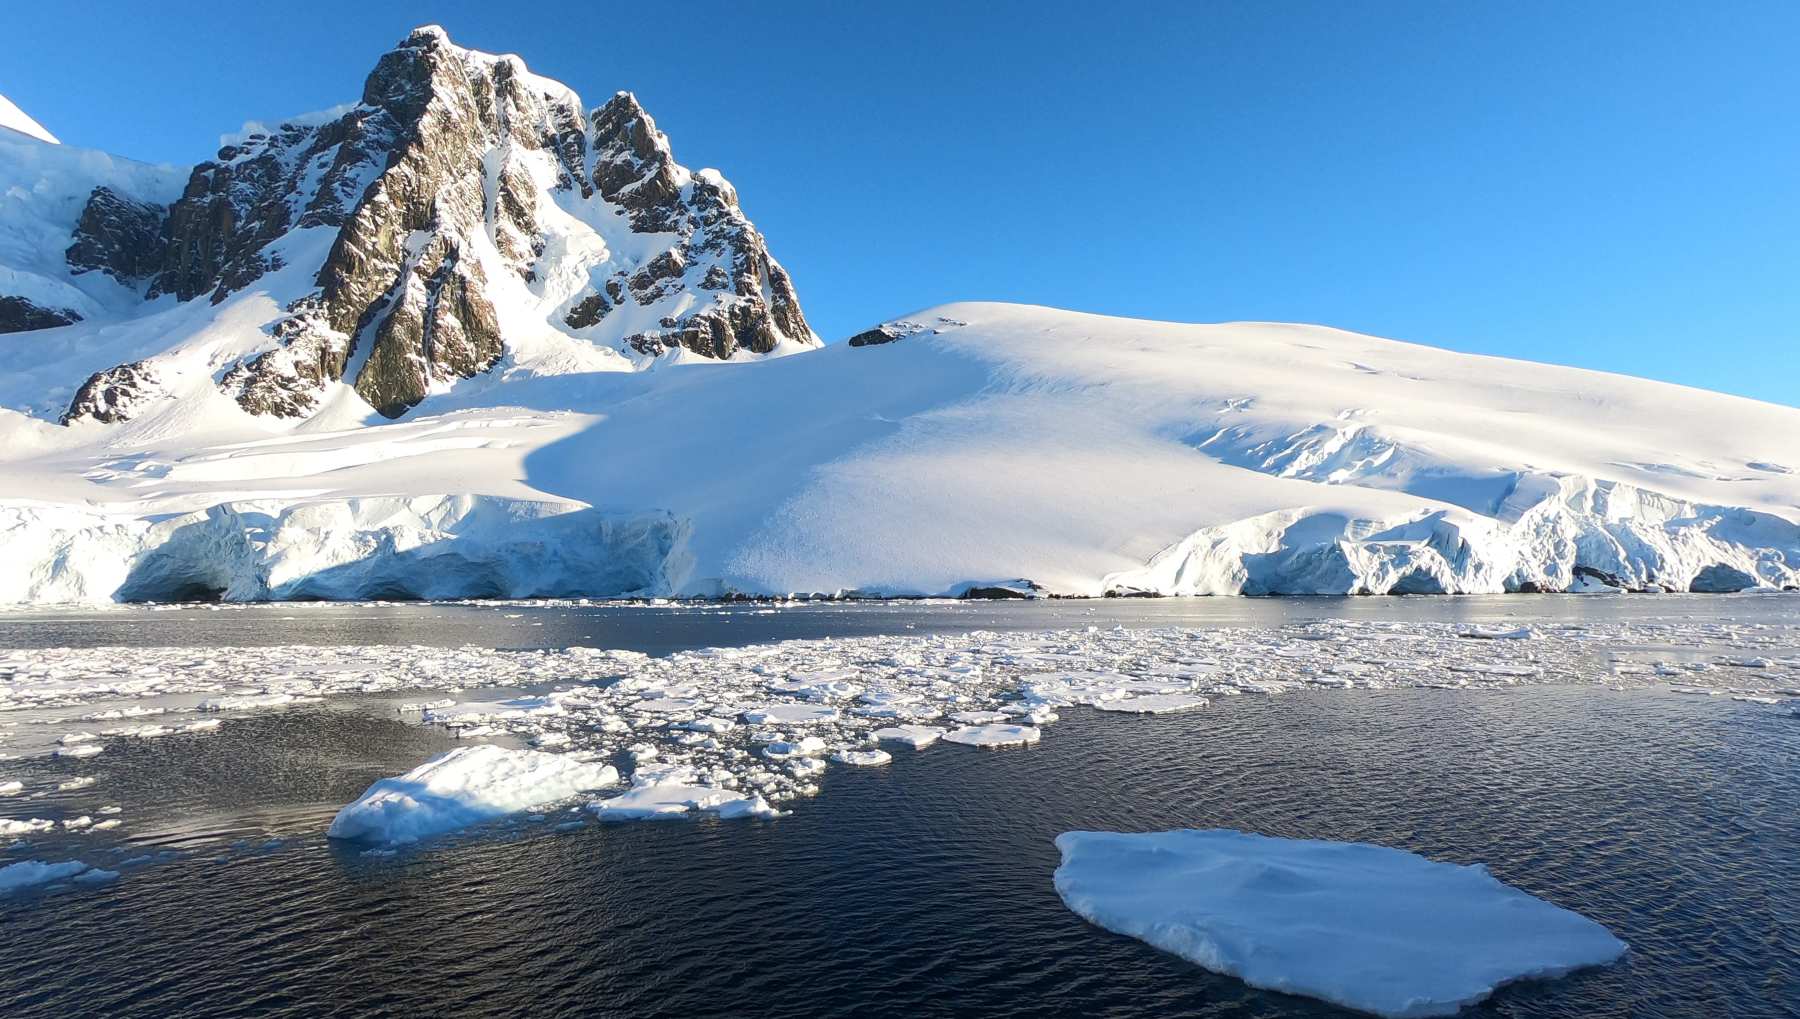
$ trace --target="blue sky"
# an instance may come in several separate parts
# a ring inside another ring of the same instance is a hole
[[[365,1],[231,11],[214,3],[13,5],[0,89],[66,141],[162,162],[205,158],[224,131],[354,99],[375,59],[416,23],[441,22],[465,46],[517,54],[596,104],[621,87],[636,91],[688,165],[723,169],[796,281],[814,328],[831,340],[915,308],[955,299],[1000,299],[1183,322],[1252,319],[1316,322],[1459,349],[1622,371],[1800,405],[1800,58],[1800,3],[1409,3],[1017,4],[567,4],[391,4]]]

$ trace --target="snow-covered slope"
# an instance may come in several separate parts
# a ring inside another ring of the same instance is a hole
[[[0,95],[0,127],[52,144],[58,144],[59,140],[38,122],[22,110],[5,95]]]
[[[92,195],[98,190],[136,202],[156,204],[171,202],[180,192],[182,173],[172,167],[146,165],[98,151],[57,144],[11,131],[0,131],[0,334],[57,327],[84,320],[105,319],[129,313],[142,304],[142,288],[105,272],[85,271],[72,264],[67,256]],[[62,330],[57,343],[13,346],[8,335],[0,335],[0,364],[8,374],[0,382],[9,392],[28,383],[13,370],[57,369],[68,355],[61,347],[81,344],[89,330]]]
[[[241,414],[230,401],[169,401],[123,424],[63,426],[0,411],[0,602],[104,601],[116,598],[862,592],[928,595],[1023,579],[1060,594],[1485,592],[1616,587],[1717,590],[1800,585],[1800,410],[1627,377],[1461,354],[1304,325],[1175,325],[988,303],[934,308],[825,349],[743,363],[663,363],[646,372],[501,373],[429,396],[398,422],[362,416],[274,422]]]

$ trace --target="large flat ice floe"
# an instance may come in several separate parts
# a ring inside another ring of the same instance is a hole
[[[1067,832],[1056,839],[1063,858],[1053,882],[1068,907],[1097,926],[1132,937],[1260,988],[1312,997],[1394,1019],[1451,1015],[1514,980],[1551,977],[1617,960],[1627,947],[1598,923],[1497,881],[1484,867],[1438,863],[1398,849],[1355,843],[1283,839],[1226,830],[1186,830],[1146,833]]]
[[[553,803],[618,784],[618,772],[610,766],[592,763],[570,756],[484,745],[455,748],[400,776],[378,780],[361,797],[338,812],[328,830],[328,837],[346,840],[385,843],[407,843]]]
[[[364,409],[323,422],[253,418],[213,390],[208,351],[264,342],[260,328],[222,328],[184,347],[202,394],[147,406],[128,424],[59,426],[26,414],[43,391],[36,334],[0,336],[0,603],[107,602],[122,600],[837,593],[952,594],[977,587],[1064,593],[1264,594],[1445,593],[1632,588],[1715,591],[1800,585],[1800,410],[1616,375],[1456,353],[1318,327],[1259,323],[1183,326],[1000,304],[954,304],[915,314],[883,345],[836,345],[759,363],[668,365],[653,372],[502,373],[454,385],[393,422]],[[118,361],[114,351],[58,370],[72,380]]]

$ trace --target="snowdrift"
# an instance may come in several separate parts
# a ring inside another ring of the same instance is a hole
[[[750,362],[661,363],[650,370],[506,373],[456,383],[393,423],[354,403],[300,423],[251,416],[225,398],[167,399],[120,425],[55,424],[0,409],[0,602],[43,604],[124,600],[784,593],[948,594],[1017,577],[1055,594],[1354,594],[1593,590],[1734,590],[1800,587],[1800,410],[1621,376],[1449,352],[1308,325],[1154,323],[995,303],[935,307],[827,348]]]

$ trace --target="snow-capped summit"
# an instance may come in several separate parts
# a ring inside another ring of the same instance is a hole
[[[6,128],[51,144],[61,144],[56,137],[4,95],[0,93],[0,128]]]
[[[515,58],[462,49],[428,26],[380,58],[356,103],[227,137],[214,159],[179,171],[0,132],[0,602],[745,593],[1367,594],[1800,589],[1800,410],[1636,379],[1442,351],[1312,326],[1141,322],[1010,304],[952,303],[888,321],[820,350],[787,278],[720,173],[685,169],[635,95],[619,91],[595,109]]]
[[[80,351],[87,368],[60,418],[115,423],[223,394],[249,415],[300,420],[334,403],[351,418],[370,408],[395,418],[430,395],[497,371],[525,374],[638,367],[669,353],[720,359],[787,352],[817,345],[790,281],[718,173],[689,173],[635,97],[623,92],[590,112],[567,86],[532,74],[520,59],[460,48],[437,26],[426,26],[379,59],[357,103],[333,115],[296,118],[265,132],[253,131],[194,168],[173,200],[96,181],[65,242],[68,275],[103,274],[144,297],[138,306],[56,346]],[[14,321],[9,331],[65,325],[79,316]]]

